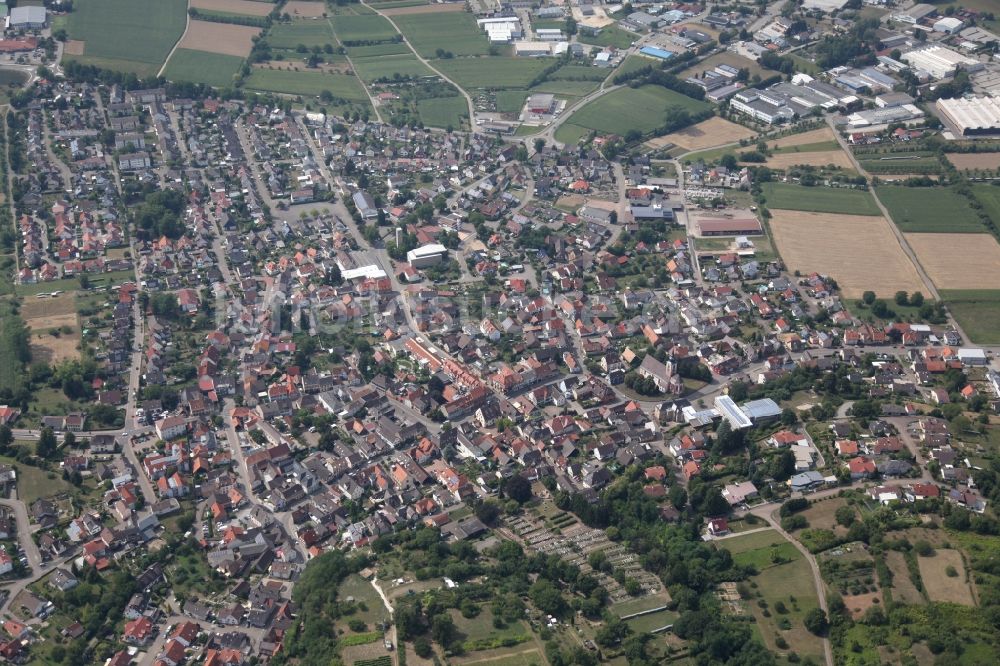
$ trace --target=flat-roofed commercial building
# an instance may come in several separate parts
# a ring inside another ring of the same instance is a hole
[[[1000,134],[1000,99],[995,97],[984,96],[967,98],[939,99],[936,103],[936,107],[945,122],[964,136],[986,136]]]

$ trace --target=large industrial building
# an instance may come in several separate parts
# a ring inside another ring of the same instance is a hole
[[[438,264],[447,256],[447,248],[440,244],[427,244],[411,250],[407,252],[407,261],[415,268],[419,269]]]
[[[978,97],[947,99],[941,99],[936,102],[936,108],[944,121],[963,136],[986,136],[1000,134],[1000,100],[996,97],[983,96]]]
[[[47,22],[46,8],[37,6],[27,6],[11,8],[8,18],[8,24],[10,28],[19,29],[39,29],[44,28]]]
[[[943,46],[933,45],[927,47],[913,50],[901,55],[902,59],[914,69],[925,72],[935,79],[942,79],[954,76],[958,67],[970,73],[983,69],[983,63],[960,54]]]

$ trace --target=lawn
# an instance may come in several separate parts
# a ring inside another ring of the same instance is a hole
[[[359,58],[352,59],[356,74],[367,82],[383,79],[393,79],[397,74],[401,77],[416,77],[431,76],[435,74],[411,53],[402,55],[386,55],[377,57]]]
[[[519,620],[508,624],[499,629],[494,626],[492,609],[487,605],[480,607],[480,613],[475,618],[465,618],[462,614],[455,610],[450,611],[456,627],[459,633],[464,636],[464,647],[466,652],[507,647],[529,641],[532,635],[524,622]]]
[[[445,13],[415,14],[394,16],[393,20],[416,51],[426,58],[436,57],[436,53],[440,48],[457,56],[485,55],[489,53],[489,45],[484,32],[480,29],[472,15],[464,12],[451,12]]]
[[[579,65],[569,64],[561,67],[549,76],[549,80],[582,80],[599,82],[604,80],[609,75],[609,70],[605,68],[595,67],[584,65]]]
[[[975,344],[1000,344],[1000,289],[983,289],[979,290],[940,290],[941,296],[950,311],[964,331]]]
[[[506,88],[526,88],[549,64],[545,59],[535,58],[482,57],[484,58],[463,58],[443,59],[434,62],[434,66],[460,86],[467,90],[477,88],[501,89]]]
[[[497,111],[504,113],[512,113],[516,114],[520,112],[529,93],[525,90],[504,90],[496,92],[496,99]]]
[[[243,62],[243,58],[228,55],[212,53],[188,49],[179,49],[174,52],[167,65],[164,75],[170,81],[185,81],[204,84],[219,88],[233,87],[234,78],[238,73]]]
[[[346,617],[346,621],[353,619],[361,619],[367,626],[367,631],[371,631],[379,623],[387,618],[388,613],[381,599],[370,582],[356,574],[352,574],[343,581],[338,590],[338,596],[341,603],[346,602],[348,598],[352,598],[357,604],[355,612]]]
[[[780,635],[788,642],[789,649],[818,661],[822,660],[822,643],[803,626],[803,619],[806,613],[818,604],[812,573],[805,559],[799,556],[794,561],[768,568],[750,579],[756,585],[755,592],[767,603],[771,616],[766,618],[756,602],[750,605],[764,641],[769,649],[776,651],[775,636]],[[787,630],[780,629],[778,622],[786,619],[792,627]],[[778,602],[784,603],[785,613],[778,611]]]
[[[901,231],[907,232],[940,233],[983,233],[985,229],[975,212],[971,207],[968,199],[946,187],[922,187],[880,186],[876,192],[879,198],[889,211],[893,221]]]
[[[65,24],[69,38],[85,42],[83,56],[70,56],[78,62],[149,76],[155,75],[186,27],[187,0],[88,0],[75,4],[73,12],[67,16]]]
[[[972,185],[973,196],[979,201],[992,220],[1000,220],[1000,187],[991,185]]]
[[[330,24],[326,21],[301,20],[288,23],[277,23],[273,25],[266,40],[273,48],[291,50],[295,50],[300,44],[310,48],[317,46],[323,47],[327,44],[335,45],[336,41]]]
[[[374,15],[353,16],[341,15],[332,17],[334,31],[338,39],[342,42],[350,42],[371,41],[376,42],[389,40],[397,35],[391,24],[382,16],[376,14]]]
[[[317,96],[324,91],[328,91],[336,97],[357,102],[367,101],[367,97],[362,86],[356,77],[348,75],[306,71],[255,69],[247,79],[244,86],[247,89],[308,96]]]
[[[679,615],[677,612],[664,610],[632,618],[626,621],[629,627],[636,633],[647,633],[671,624],[676,620]]]
[[[767,530],[753,533],[725,539],[718,541],[716,544],[730,551],[734,556],[740,554],[788,542],[774,530]]]
[[[78,278],[67,278],[59,280],[29,284],[17,285],[16,290],[18,295],[25,296],[33,296],[37,294],[56,291],[65,291],[78,290],[81,286]],[[92,290],[112,285],[116,285],[135,280],[135,273],[129,270],[104,273],[90,277],[90,289]]]
[[[434,127],[459,129],[468,125],[468,106],[464,97],[456,95],[451,97],[446,97],[422,99],[417,102],[417,111],[421,120],[425,125]]]
[[[16,466],[17,482],[17,498],[29,505],[38,499],[65,493],[72,493],[77,489],[62,479],[60,474],[56,472],[48,472],[37,467],[18,463],[14,458],[0,457],[0,463]]]
[[[857,215],[879,215],[880,211],[870,193],[864,190],[818,187],[808,187],[783,183],[764,183],[763,190],[768,208]]]
[[[560,80],[548,80],[539,84],[531,89],[532,92],[539,92],[550,93],[561,96],[570,97],[581,97],[586,95],[593,91],[598,87],[600,82],[589,80],[580,81]]]
[[[616,48],[623,49],[630,47],[633,41],[637,39],[640,35],[635,34],[614,26],[610,26],[602,29],[600,33],[596,36],[586,35],[582,33],[578,35],[578,41],[585,44],[604,47],[611,46]]]
[[[573,130],[566,126],[582,128],[585,135],[589,130],[623,135],[632,129],[649,134],[663,125],[666,107],[679,106],[693,112],[710,108],[707,103],[693,99],[659,86],[647,85],[639,88],[624,87],[593,100],[575,111],[564,125],[557,130],[556,137],[560,142],[571,143],[571,136],[580,136],[579,129]]]

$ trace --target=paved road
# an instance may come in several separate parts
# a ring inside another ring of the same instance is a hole
[[[32,533],[28,513],[24,502],[20,500],[0,500],[0,504],[11,510],[15,516],[18,539],[26,555],[30,567],[36,574],[42,570],[42,558],[39,550],[31,536]]]

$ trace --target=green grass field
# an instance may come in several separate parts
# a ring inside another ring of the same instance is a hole
[[[234,76],[238,74],[243,62],[243,58],[228,55],[212,53],[188,49],[177,49],[168,62],[164,75],[170,81],[185,81],[204,84],[219,88],[233,87]]]
[[[78,3],[66,18],[65,26],[70,39],[84,41],[84,55],[69,57],[81,63],[149,76],[157,73],[173,46],[181,36],[186,24],[187,0],[88,0]]]
[[[1000,187],[991,185],[972,185],[973,196],[978,200],[993,221],[1000,220]]]
[[[374,45],[366,46],[352,47],[348,49],[348,54],[352,59],[379,56],[402,55],[412,55],[411,49],[404,43],[387,42]]]
[[[913,188],[898,186],[880,186],[876,192],[879,198],[889,211],[894,223],[904,232],[941,233],[981,233],[986,230],[969,204],[969,200],[946,187],[925,188],[921,187]]]
[[[330,24],[326,21],[299,20],[288,23],[278,23],[272,26],[266,41],[275,49],[294,50],[301,44],[309,48],[316,46],[322,47],[327,44],[335,45],[336,41]]]
[[[611,46],[621,49],[627,48],[640,36],[635,34],[614,26],[610,26],[601,30],[600,34],[596,36],[592,36],[581,34],[578,35],[578,41],[584,44],[604,47]]]
[[[489,45],[486,36],[480,29],[472,15],[464,12],[453,12],[438,14],[416,14],[395,16],[393,20],[416,51],[425,58],[434,58],[439,48],[450,52],[457,56],[486,55],[489,51]]]
[[[367,82],[385,78],[392,78],[397,74],[403,77],[414,76],[412,77],[434,76],[433,72],[421,62],[412,53],[408,55],[389,55],[377,57],[352,59],[353,64],[357,75]]]
[[[321,72],[255,69],[243,85],[246,89],[316,97],[326,89],[336,97],[353,101],[368,103],[366,94],[357,77],[340,74],[330,74]]]
[[[522,108],[529,93],[525,90],[503,90],[497,92],[496,96],[497,110],[502,113],[519,113]]]
[[[422,122],[427,126],[443,128],[451,127],[457,129],[468,126],[468,107],[463,96],[452,96],[452,97],[432,98],[419,100],[417,104],[417,111]]]
[[[983,289],[981,290],[940,290],[941,297],[966,334],[977,344],[1000,344],[1000,289]]]
[[[625,87],[599,97],[576,110],[556,132],[556,139],[565,143],[574,143],[573,137],[585,136],[590,130],[623,135],[633,128],[645,133],[652,132],[664,123],[666,107],[679,106],[693,112],[709,108],[707,103],[693,99],[659,86],[648,85],[638,88]]]
[[[599,82],[604,80],[610,73],[608,69],[583,65],[571,65],[562,66],[548,77],[551,80],[571,80],[578,81],[582,80]]]
[[[397,33],[392,26],[384,17],[374,14],[362,16],[353,16],[339,15],[332,18],[334,31],[340,41],[385,41],[393,38]]]
[[[545,92],[568,97],[581,97],[586,95],[593,91],[599,86],[599,82],[593,81],[574,81],[564,80],[556,81],[548,80],[532,88],[532,92]]]
[[[772,209],[781,209],[859,215],[879,215],[880,212],[870,192],[860,190],[818,187],[806,187],[798,185],[782,183],[765,183],[763,189],[767,206]]]
[[[434,66],[464,89],[487,88],[499,89],[506,88],[525,88],[548,64],[545,59],[529,58],[487,57],[483,58],[459,58],[436,60]]]

